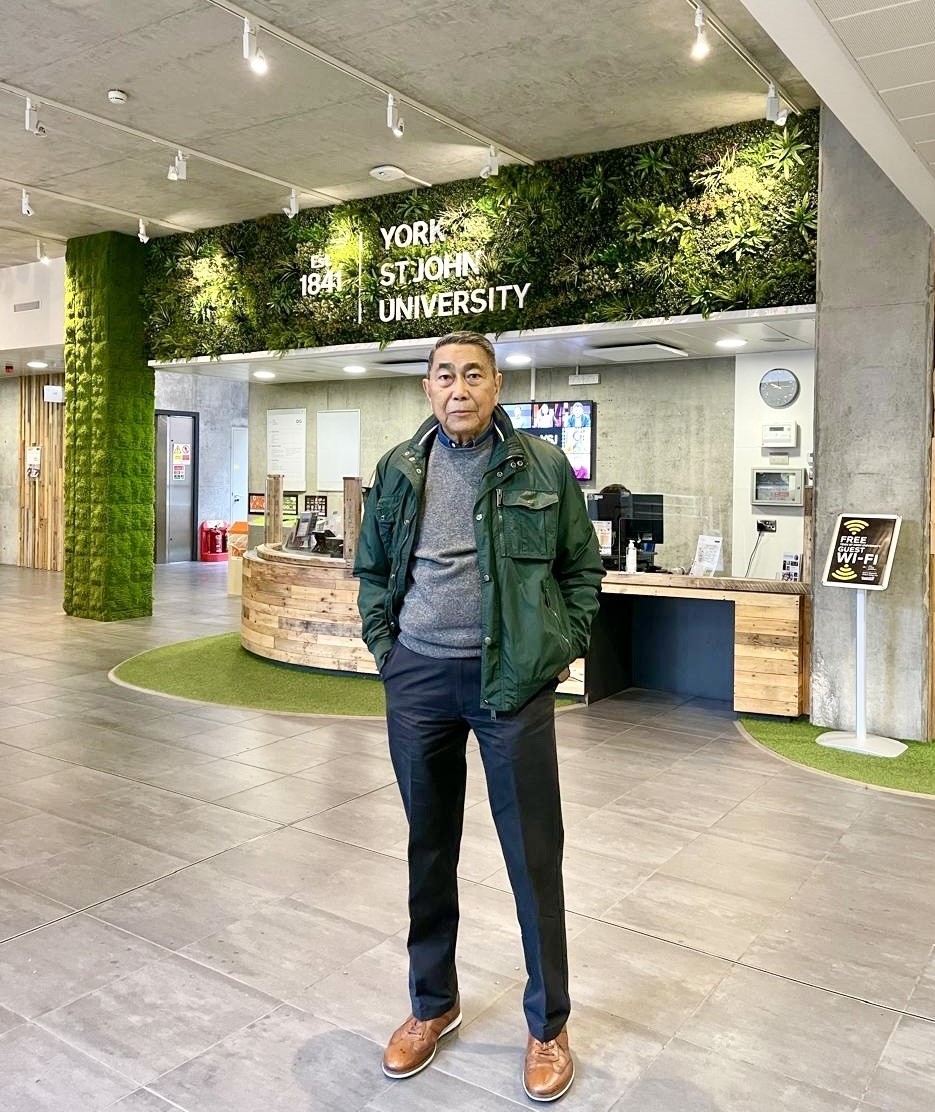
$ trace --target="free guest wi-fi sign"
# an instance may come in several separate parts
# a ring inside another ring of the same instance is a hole
[[[826,586],[841,586],[871,590],[885,590],[888,583],[902,518],[896,515],[866,515],[853,513],[839,515],[821,583]]]

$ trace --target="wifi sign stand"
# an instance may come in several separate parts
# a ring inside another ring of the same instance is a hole
[[[863,515],[854,513],[839,515],[822,580],[824,586],[847,587],[856,590],[856,728],[854,732],[829,731],[815,738],[820,745],[874,756],[897,757],[908,747],[896,740],[866,733],[866,607],[867,591],[884,591],[888,584],[901,522],[898,515]]]

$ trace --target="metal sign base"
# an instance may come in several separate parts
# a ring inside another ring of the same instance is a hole
[[[823,746],[866,755],[890,758],[899,756],[907,749],[906,745],[897,740],[875,735],[866,735],[861,738],[855,732],[839,731],[829,731],[817,736],[816,742]]]

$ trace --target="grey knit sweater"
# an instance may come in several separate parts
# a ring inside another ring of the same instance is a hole
[[[493,441],[489,436],[475,447],[450,448],[436,437],[430,452],[421,517],[408,575],[407,590],[399,618],[401,643],[412,652],[435,658],[477,657],[481,655],[481,581],[477,561],[473,513],[478,491],[491,454]]]

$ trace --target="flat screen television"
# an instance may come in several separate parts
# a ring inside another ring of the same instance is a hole
[[[595,402],[587,400],[568,401],[536,401],[521,403],[502,403],[515,428],[553,443],[562,450],[568,459],[576,478],[583,483],[591,481],[595,471]]]

